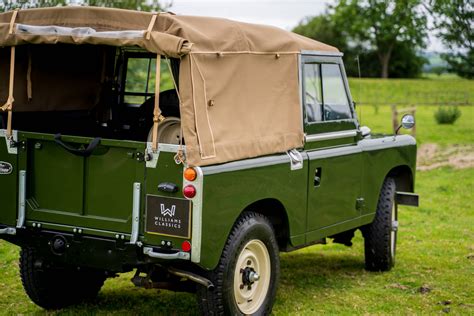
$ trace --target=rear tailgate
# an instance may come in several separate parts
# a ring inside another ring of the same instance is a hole
[[[143,157],[146,145],[144,142],[112,140],[101,140],[99,145],[90,156],[86,157],[79,156],[69,152],[55,142],[54,135],[34,133],[20,133],[19,138],[18,169],[26,172],[26,221],[50,224],[51,228],[69,230],[73,227],[80,227],[84,233],[90,233],[96,235],[108,235],[112,233],[119,233],[127,236],[131,233],[134,196],[134,190],[143,187],[145,174],[145,163]],[[85,148],[91,142],[92,138],[63,136],[62,141],[75,148]]]

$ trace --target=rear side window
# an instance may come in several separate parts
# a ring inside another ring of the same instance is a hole
[[[352,117],[349,101],[345,88],[339,64],[308,63],[304,65],[304,102],[307,120],[310,123],[316,122],[337,120],[346,119],[351,119]]]

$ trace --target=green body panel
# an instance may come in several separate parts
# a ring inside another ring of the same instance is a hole
[[[26,218],[31,221],[46,222],[50,223],[125,233],[131,233],[131,223],[133,195],[133,183],[144,183],[145,164],[136,159],[137,153],[144,151],[144,143],[125,141],[103,140],[100,145],[90,157],[81,157],[70,153],[54,142],[52,135],[31,133],[19,133],[19,140],[21,144],[19,150],[19,170],[26,170],[27,175]],[[72,144],[86,144],[90,142],[91,138],[75,137],[62,137],[63,141]]]
[[[0,224],[12,226],[16,226],[18,194],[18,185],[17,180],[18,178],[17,155],[8,153],[6,142],[4,137],[0,137],[0,160],[11,164],[13,168],[12,173],[7,175],[0,175]]]
[[[307,231],[309,232],[355,218],[360,215],[360,210],[356,208],[356,201],[360,196],[360,184],[362,173],[362,153],[355,153],[355,154],[333,157],[310,160],[310,174],[308,178],[308,210]],[[320,179],[319,185],[315,185],[314,180],[317,169]]]
[[[289,159],[285,163],[258,168],[207,175],[204,169],[204,189],[203,200],[201,265],[209,269],[216,266],[229,233],[235,221],[245,208],[255,202],[266,199],[275,199],[281,202],[286,209],[292,236],[302,236],[296,239],[304,243],[304,235],[306,228],[306,184],[308,173],[308,161],[306,160],[302,169],[291,171]]]
[[[362,214],[371,214],[375,213],[379,195],[385,177],[389,174],[391,170],[397,167],[404,166],[410,171],[412,179],[411,188],[414,193],[416,168],[417,148],[415,141],[411,136],[406,135],[402,138],[408,139],[412,139],[412,144],[404,146],[387,148],[373,149],[369,148],[375,143],[379,143],[385,140],[386,145],[395,143],[394,137],[390,136],[366,140],[360,142],[363,152],[363,159],[364,163],[363,174],[361,185],[362,195],[365,200],[364,206],[362,210]]]
[[[285,208],[288,219],[290,235],[290,246],[299,247],[312,243],[326,237],[365,225],[373,220],[382,183],[391,170],[404,165],[414,176],[416,163],[416,141],[410,136],[401,136],[359,140],[354,141],[359,137],[326,141],[316,147],[327,146],[302,152],[304,159],[304,169],[291,171],[289,161],[274,165],[218,173],[207,175],[204,167],[204,192],[203,201],[201,266],[211,270],[217,265],[226,240],[236,219],[247,206],[255,202],[270,198],[278,200]],[[322,167],[323,172],[321,185],[315,189],[313,168]],[[324,154],[332,157],[311,159],[307,157],[313,153]],[[356,151],[352,154],[339,154],[341,150]],[[361,205],[356,209],[357,198],[363,199]]]

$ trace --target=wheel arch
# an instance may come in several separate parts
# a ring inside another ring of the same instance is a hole
[[[274,229],[276,239],[280,250],[286,249],[290,242],[290,232],[288,215],[285,207],[282,202],[275,198],[266,198],[251,203],[242,210],[241,214],[249,211],[262,214],[268,218],[272,225]]]
[[[396,184],[397,191],[410,192],[414,192],[414,178],[412,169],[407,165],[400,165],[391,169],[388,173],[385,178],[390,177],[394,179]]]

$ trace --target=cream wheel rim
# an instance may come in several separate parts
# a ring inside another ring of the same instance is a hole
[[[391,216],[391,222],[390,241],[390,249],[391,257],[393,258],[395,257],[396,245],[396,236],[398,228],[398,222],[397,218],[395,202],[392,203]]]
[[[244,314],[253,314],[258,311],[265,299],[269,289],[271,273],[271,263],[269,254],[266,246],[262,241],[254,239],[248,242],[239,254],[234,275],[234,294],[235,300],[240,311]]]

